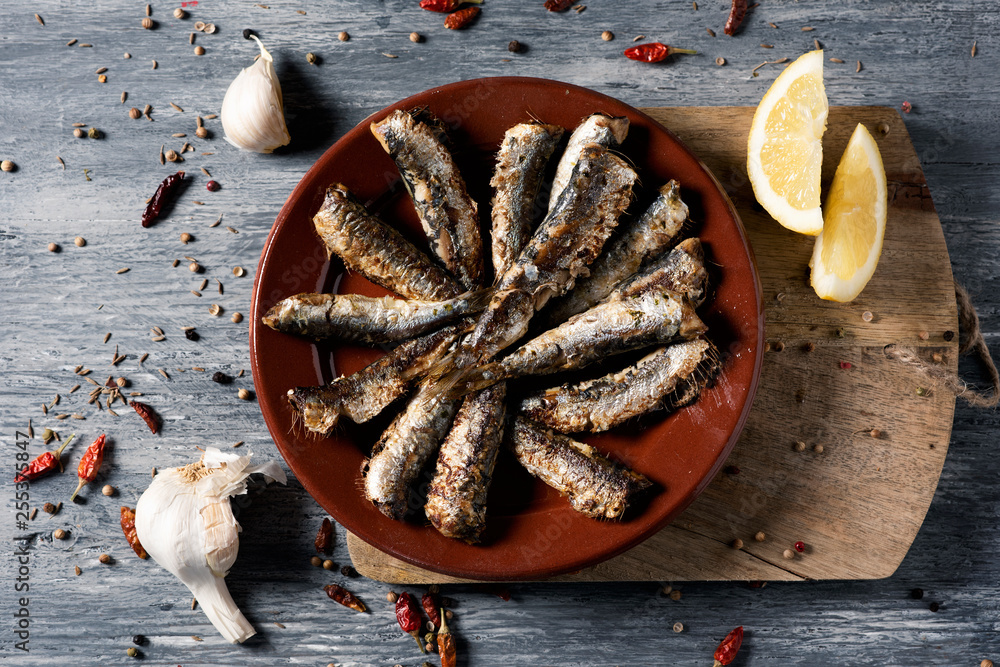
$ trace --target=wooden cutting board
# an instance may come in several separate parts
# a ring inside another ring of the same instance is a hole
[[[628,552],[585,570],[557,577],[555,581],[875,579],[890,576],[902,561],[922,523],[936,488],[949,443],[956,399],[945,390],[932,387],[917,370],[886,358],[883,347],[891,343],[914,347],[925,360],[957,371],[958,323],[951,268],[945,240],[918,159],[899,113],[883,107],[833,107],[824,139],[824,193],[855,124],[863,122],[877,140],[886,170],[889,203],[887,228],[880,265],[866,290],[851,305],[820,301],[808,285],[808,264],[814,240],[782,229],[755,201],[746,173],[746,140],[754,109],[749,107],[643,108],[689,146],[714,173],[736,205],[752,243],[763,286],[767,345],[759,389],[745,429],[723,470],[700,497],[668,527]],[[367,577],[393,583],[440,583],[460,581],[406,564],[349,535],[348,545],[355,568]],[[805,544],[805,552],[783,557],[798,540]]]

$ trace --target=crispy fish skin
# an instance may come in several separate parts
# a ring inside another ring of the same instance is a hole
[[[530,239],[516,261],[502,276],[490,305],[480,317],[475,330],[463,343],[462,352],[455,364],[460,368],[489,359],[524,335],[534,314],[551,296],[561,294],[572,288],[576,277],[586,272],[588,266],[600,252],[628,204],[637,174],[628,164],[600,145],[587,145],[584,150],[562,197]]]
[[[478,543],[486,521],[486,500],[497,454],[503,437],[506,388],[505,383],[500,383],[482,391],[467,395],[464,399],[449,433],[441,445],[438,455],[435,475],[428,492],[425,513],[432,525],[444,535],[471,543]]]
[[[530,393],[519,402],[518,410],[527,417],[563,433],[587,431],[602,432],[633,418],[664,406],[664,399],[692,380],[709,353],[712,345],[702,337],[657,349],[633,365],[598,378],[574,384],[567,384]]]
[[[563,324],[536,337],[499,361],[485,365],[476,371],[479,379],[472,380],[470,387],[478,389],[497,381],[530,375],[546,374],[577,369],[613,355],[655,344],[667,343],[677,338],[690,339],[704,333],[706,329],[689,302],[682,297],[664,288],[656,288],[638,295],[608,300],[572,318]]]
[[[564,132],[562,126],[537,123],[521,123],[507,130],[497,157],[497,164],[490,185],[496,190],[492,202],[492,259],[497,281],[517,258],[531,233],[535,202],[541,185],[546,165]]]
[[[412,384],[437,363],[451,350],[461,334],[472,324],[468,321],[449,326],[419,338],[404,342],[376,361],[352,375],[339,377],[327,385],[314,387],[298,387],[287,392],[291,407],[307,430],[324,435],[331,433],[341,417],[346,417],[356,423],[363,423],[374,417],[408,390]]]
[[[703,248],[699,239],[691,238],[683,241],[667,254],[663,255],[644,269],[619,283],[607,298],[610,299],[625,296],[634,296],[655,288],[662,287],[687,297],[696,308],[704,302],[708,289],[708,273],[705,265]]]
[[[464,287],[471,290],[479,286],[483,278],[484,264],[477,205],[471,197],[450,153],[440,139],[441,128],[429,125],[414,118],[413,114],[398,110],[380,122],[373,122],[370,127],[372,133],[395,162],[414,203],[419,218],[433,250]]]
[[[275,330],[317,338],[336,338],[341,340],[371,344],[385,344],[406,340],[427,332],[457,318],[480,311],[487,305],[491,297],[489,290],[480,290],[442,301],[401,300],[390,297],[374,298],[356,294],[325,294],[305,293],[284,299],[270,309],[262,319],[263,323]]]
[[[410,489],[426,462],[433,456],[452,423],[459,401],[442,396],[433,390],[433,383],[425,383],[383,434],[372,450],[372,454],[363,467],[364,492],[382,513],[391,518],[399,520],[405,517],[410,507]]]
[[[554,209],[562,192],[570,180],[573,171],[580,158],[583,148],[589,144],[597,144],[609,148],[615,148],[625,141],[629,128],[629,121],[627,117],[614,117],[601,113],[596,113],[584,119],[571,135],[566,148],[558,163],[549,198],[549,211]]]
[[[339,255],[348,269],[358,272],[371,281],[406,298],[443,300],[457,296],[464,291],[455,279],[397,232],[369,212],[342,184],[334,183],[327,189],[324,203],[313,219],[315,229],[331,254]]]
[[[509,445],[517,459],[530,473],[568,498],[572,508],[591,518],[614,520],[622,517],[632,496],[652,485],[646,477],[623,466],[614,463],[590,446],[549,430],[522,417],[516,417],[510,430]]]
[[[573,315],[583,311],[604,299],[618,283],[636,272],[651,260],[673,247],[679,240],[689,213],[688,206],[681,200],[679,183],[672,180],[660,188],[657,198],[641,216],[629,224],[620,226],[618,235],[609,242],[607,248],[590,266],[590,275],[578,280],[574,290],[552,305],[549,320],[556,323],[564,321]]]

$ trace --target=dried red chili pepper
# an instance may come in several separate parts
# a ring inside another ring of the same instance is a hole
[[[454,667],[457,663],[457,653],[454,636],[450,632],[445,620],[445,614],[442,608],[438,616],[442,619],[441,624],[437,637],[438,650],[441,658],[441,667]]]
[[[332,546],[333,530],[332,523],[329,518],[324,518],[322,523],[317,533],[314,544],[317,552],[329,555],[332,550]]]
[[[121,516],[120,522],[123,532],[129,544],[140,559],[148,559],[148,554],[139,541],[135,525],[135,511],[129,507],[123,506],[120,508]]]
[[[560,12],[568,9],[573,5],[576,0],[546,0],[544,3],[544,7],[551,12]]]
[[[730,664],[736,656],[741,646],[743,638],[743,627],[739,626],[726,635],[726,637],[721,641],[714,654],[714,663],[713,667],[723,667]]]
[[[325,591],[330,598],[342,605],[360,612],[366,612],[367,610],[365,605],[351,593],[339,585],[333,584],[324,587]]]
[[[185,177],[185,171],[180,171],[167,177],[161,182],[153,196],[148,203],[142,215],[141,223],[144,228],[150,226],[158,217],[166,200],[178,187]]]
[[[78,466],[78,476],[80,480],[76,489],[69,500],[73,501],[84,485],[94,480],[103,461],[106,438],[105,434],[101,434],[88,448],[82,457]]]
[[[689,54],[697,54],[695,50],[675,48],[658,42],[648,43],[629,48],[624,51],[624,55],[630,59],[643,62],[654,63],[660,62],[666,59],[667,57],[676,53]]]
[[[61,454],[66,447],[74,439],[75,433],[65,441],[59,449],[54,452],[46,452],[40,455],[30,462],[25,469],[17,473],[14,481],[18,483],[30,480],[34,480],[44,476],[52,472],[58,467],[61,472],[62,466],[60,458]]]
[[[419,634],[421,627],[421,620],[420,611],[415,599],[410,593],[405,592],[397,598],[395,609],[395,613],[398,624],[403,631],[413,636],[419,647],[422,653],[426,653],[423,642],[422,643]]]
[[[421,600],[421,605],[425,613],[436,628],[442,626],[441,615],[439,609],[437,597],[431,592],[423,593]]]
[[[747,0],[732,0],[732,4],[730,13],[725,24],[724,30],[725,34],[732,36],[739,27],[744,19],[747,11]]]
[[[161,424],[160,419],[150,406],[144,403],[136,401],[132,401],[131,405],[134,409],[145,422],[153,434],[157,434]]]
[[[449,13],[454,11],[460,7],[463,3],[476,4],[481,4],[484,0],[421,0],[419,6],[425,10],[444,13]]]
[[[481,11],[479,7],[469,7],[451,13],[445,20],[444,27],[454,30],[464,29]]]

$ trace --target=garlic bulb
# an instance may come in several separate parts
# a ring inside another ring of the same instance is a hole
[[[260,46],[261,56],[251,67],[243,69],[230,85],[225,95],[221,111],[221,120],[227,141],[240,149],[261,153],[271,153],[274,149],[289,144],[290,138],[283,116],[283,101],[281,89],[273,64],[273,58],[256,36],[252,36]]]
[[[246,493],[246,477],[258,471],[272,481],[286,482],[286,475],[274,461],[254,466],[249,465],[251,453],[241,456],[208,447],[199,462],[161,471],[139,499],[135,510],[135,525],[139,541],[156,562],[179,578],[190,590],[216,629],[231,643],[242,642],[257,633],[233,602],[224,579],[237,556],[240,527],[233,514],[229,497]]]

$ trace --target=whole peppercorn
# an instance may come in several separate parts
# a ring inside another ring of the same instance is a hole
[[[56,506],[50,502],[46,502],[43,506],[43,511],[49,514],[54,514],[56,511]]]
[[[245,40],[250,40],[251,36],[257,34],[252,30],[248,28],[247,28],[242,31],[242,35]]]
[[[765,541],[766,537],[765,533],[761,531],[758,531],[754,536],[755,541],[760,542],[761,542]]]
[[[672,591],[671,590],[670,596],[669,594],[670,599],[676,601],[681,599],[682,595],[681,591],[676,589]]]
[[[508,45],[508,51],[512,53],[517,53],[521,51],[521,44],[516,40],[511,40]]]
[[[940,608],[940,604],[937,602],[931,602],[928,607],[931,612],[938,612]]]
[[[242,400],[251,400],[252,396],[251,392],[243,388],[240,388],[237,393],[238,397]]]
[[[207,190],[211,192],[217,192],[221,187],[219,183],[211,179],[206,185]]]
[[[341,574],[344,576],[353,578],[353,577],[357,576],[357,571],[353,567],[349,566],[343,566],[341,569]]]
[[[920,588],[912,589],[910,594],[911,598],[917,600],[922,599],[924,595],[924,591]]]
[[[213,374],[211,379],[215,382],[221,384],[228,384],[232,382],[232,377],[220,371],[218,371]]]
[[[208,138],[209,134],[208,130],[203,126],[197,128],[195,132],[196,136],[203,139]]]
[[[73,133],[74,137],[78,138],[82,138],[87,135],[86,134],[81,128],[77,128],[73,130]]]
[[[145,643],[145,638],[142,634],[138,634],[133,636],[131,640],[133,644],[140,646]]]
[[[787,549],[783,551],[783,557],[787,559],[794,559],[795,557],[795,552],[789,549]]]
[[[730,544],[731,547],[735,549],[742,549],[744,545],[743,541],[739,538],[735,538]]]
[[[12,161],[8,160],[3,160],[0,164],[0,170],[5,172],[9,172],[14,171],[15,165]]]
[[[185,332],[185,337],[189,340],[194,341],[198,341],[200,338],[200,336],[196,330],[192,329],[186,329]]]

